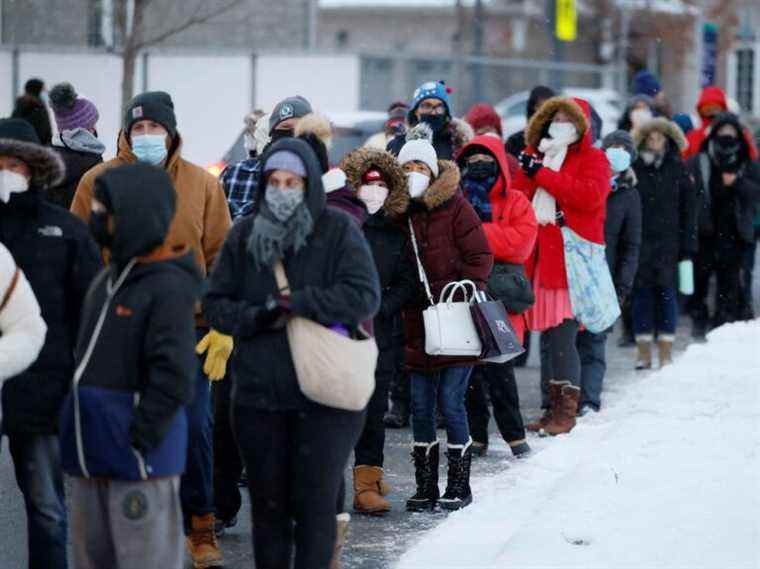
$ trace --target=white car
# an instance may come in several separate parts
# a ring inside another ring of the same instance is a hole
[[[568,87],[562,90],[562,94],[587,100],[603,120],[602,135],[603,136],[617,129],[617,124],[624,106],[623,99],[618,92],[608,89],[597,89]],[[504,99],[495,106],[496,112],[501,116],[503,132],[505,139],[515,133],[526,128],[526,110],[529,97],[529,91],[523,91],[514,94]]]

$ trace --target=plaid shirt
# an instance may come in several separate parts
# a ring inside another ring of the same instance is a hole
[[[227,199],[230,212],[233,221],[252,212],[254,204],[254,194],[259,180],[260,170],[260,161],[256,158],[250,158],[243,161],[228,165],[220,175],[220,179]]]

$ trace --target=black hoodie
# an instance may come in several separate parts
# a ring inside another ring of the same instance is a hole
[[[115,238],[111,250],[112,262],[93,282],[85,302],[75,357],[80,374],[75,374],[71,393],[66,400],[61,420],[61,440],[64,469],[69,473],[127,480],[180,474],[184,470],[187,428],[183,406],[190,401],[196,370],[194,309],[199,293],[200,278],[192,253],[186,248],[171,250],[162,245],[174,216],[176,197],[171,181],[165,171],[151,166],[136,164],[109,169],[97,178],[95,194],[114,218]]]
[[[259,327],[258,318],[268,297],[278,292],[273,272],[267,268],[258,269],[248,249],[248,241],[258,212],[237,222],[230,232],[211,275],[209,289],[204,299],[203,310],[208,321],[217,331],[235,336],[236,348],[232,358],[232,371],[236,381],[235,405],[272,411],[302,409],[310,404],[299,388],[289,349],[286,331]],[[284,139],[272,145],[262,159],[262,173],[271,154],[283,150],[291,151],[299,156],[306,167],[307,180],[305,200],[314,221],[314,228],[305,245],[297,253],[289,252],[283,261],[291,290],[290,303],[292,313],[329,326],[338,323],[353,328],[374,316],[380,305],[380,290],[377,273],[371,252],[357,224],[344,212],[327,207],[321,178],[322,172],[314,153],[305,141],[294,139]],[[266,177],[262,175],[254,201],[259,205],[264,199]]]

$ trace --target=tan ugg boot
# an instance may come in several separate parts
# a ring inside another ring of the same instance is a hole
[[[341,560],[342,552],[347,540],[350,518],[348,513],[337,514],[336,520],[337,528],[333,557],[330,562],[329,569],[342,569],[342,564]]]
[[[645,370],[650,370],[652,367],[652,346],[653,338],[648,335],[644,336],[637,336],[636,341],[638,352],[636,366],[636,370],[642,371]]]
[[[383,484],[383,469],[375,466],[357,466],[354,470],[354,510],[359,513],[374,515],[382,515],[390,511],[391,507],[389,502],[382,497],[387,494],[390,489],[387,483]]]
[[[215,517],[214,514],[207,514],[203,516],[192,516],[191,521],[191,531],[186,540],[186,545],[192,561],[194,569],[208,569],[214,567],[220,567],[224,564],[222,554],[219,548],[214,528]]]
[[[658,338],[659,363],[660,368],[664,367],[673,363],[673,350],[674,338],[667,336]]]
[[[562,389],[560,401],[557,411],[552,413],[552,420],[544,427],[543,432],[553,436],[568,433],[575,427],[580,395],[580,388],[569,384],[569,381]]]

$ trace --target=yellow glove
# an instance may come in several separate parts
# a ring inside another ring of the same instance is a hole
[[[233,350],[233,338],[211,329],[196,346],[196,352],[199,356],[207,352],[206,358],[203,369],[204,372],[211,381],[217,381],[225,378],[227,362]]]

